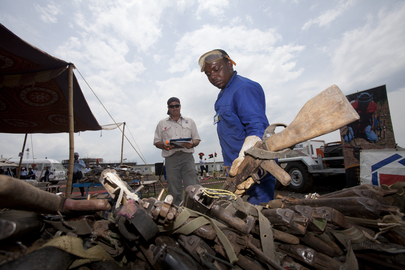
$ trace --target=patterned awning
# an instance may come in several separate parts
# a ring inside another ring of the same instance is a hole
[[[68,63],[57,58],[53,57],[29,44],[15,35],[0,23],[0,133],[54,133],[69,132],[68,95]],[[84,97],[76,78],[73,73],[74,132],[90,130],[100,130],[101,128],[91,111]]]

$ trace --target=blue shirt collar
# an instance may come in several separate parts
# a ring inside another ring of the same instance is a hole
[[[230,87],[230,86],[235,79],[237,74],[237,71],[234,71],[234,73],[230,80],[228,82],[226,86],[223,90],[224,90],[229,87]]]

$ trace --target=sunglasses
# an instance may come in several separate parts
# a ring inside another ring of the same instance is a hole
[[[169,108],[179,108],[180,106],[180,104],[175,104],[177,105],[168,105]]]

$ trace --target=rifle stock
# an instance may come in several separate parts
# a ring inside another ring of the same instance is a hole
[[[360,118],[358,114],[341,91],[336,85],[333,85],[328,88],[307,102],[303,107],[289,126],[288,126],[282,131],[273,135],[266,140],[266,146],[269,151],[278,151],[293,146],[298,143],[311,139],[336,130]]]

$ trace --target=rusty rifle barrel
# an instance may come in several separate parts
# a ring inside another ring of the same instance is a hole
[[[66,199],[64,204],[63,207],[63,212],[72,211],[107,211],[111,210],[111,206],[108,201],[107,199],[86,200],[77,200],[69,199],[70,198]]]
[[[279,265],[273,260],[259,249],[251,243],[249,241],[248,246],[256,255],[262,259],[267,263],[271,265],[271,267],[272,267],[277,270],[284,270],[284,268]]]
[[[214,240],[216,236],[216,234],[215,230],[211,227],[206,225],[203,225],[193,231],[193,233],[205,239],[212,240]],[[183,226],[189,223],[196,218],[190,218],[186,220],[182,226]]]
[[[299,238],[310,247],[319,252],[327,255],[331,257],[333,257],[335,252],[332,246],[330,245],[329,245],[320,239],[318,238],[313,234],[309,232],[305,232],[307,233]]]
[[[107,200],[82,200],[78,201],[63,198],[52,193],[41,190],[21,180],[2,175],[0,175],[0,208],[5,208],[51,214],[55,214],[59,211],[63,212],[68,211],[97,211],[110,210],[111,207]]]
[[[299,244],[300,241],[299,238],[291,234],[275,229],[273,229],[273,234],[275,239],[289,244]]]
[[[235,263],[243,269],[248,270],[261,270],[266,269],[262,267],[248,259],[244,256],[241,254],[238,255],[238,261]]]
[[[391,213],[395,213],[400,209],[395,206],[391,206],[383,205],[377,201],[373,199],[369,198],[355,197],[345,197],[343,198],[327,198],[312,200],[301,199],[293,202],[286,202],[285,205],[287,207],[298,204],[315,207],[330,207],[340,212],[345,215],[364,218],[369,219],[374,219],[379,218],[383,214]]]
[[[24,181],[3,175],[0,175],[0,208],[6,208],[43,213],[54,214],[63,209],[63,203],[64,199],[52,193],[41,190],[29,184]]]
[[[300,245],[296,245],[280,244],[279,249],[284,253],[285,253],[292,258],[305,263],[311,266],[316,269],[327,269],[338,270],[342,268],[342,263],[328,256],[318,252],[311,248],[306,246]]]
[[[224,222],[230,226],[236,229],[240,232],[247,234],[249,234],[251,229],[249,225],[247,224],[241,219],[232,215],[229,211],[226,210],[222,207],[218,205],[214,205],[211,209],[211,214]]]

